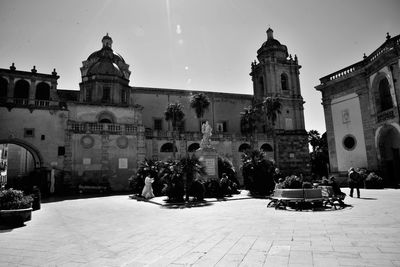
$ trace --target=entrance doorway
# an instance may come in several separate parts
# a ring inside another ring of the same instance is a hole
[[[400,183],[400,134],[398,130],[394,127],[390,125],[385,125],[381,130],[379,137],[379,152],[380,152],[382,175],[384,179],[386,186],[393,187],[398,187]]]
[[[45,189],[47,186],[47,179],[45,172],[41,168],[43,161],[39,151],[25,141],[13,138],[9,140],[0,140],[0,156],[1,178],[1,184],[6,186],[6,188],[12,188],[26,191],[27,194],[32,190],[33,186],[37,186],[41,189]]]

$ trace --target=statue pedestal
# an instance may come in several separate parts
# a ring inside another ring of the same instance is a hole
[[[197,150],[195,154],[203,164],[205,168],[207,174],[205,178],[208,179],[218,179],[218,156],[217,152],[214,148],[210,147],[205,147]]]

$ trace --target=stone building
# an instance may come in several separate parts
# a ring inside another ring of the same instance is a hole
[[[300,93],[299,74],[299,66],[296,57],[289,56],[286,47],[273,37],[273,30],[267,29],[267,40],[257,52],[258,62],[252,62],[250,74],[254,83],[254,95],[224,93],[157,88],[137,87],[129,85],[130,73],[129,66],[121,56],[115,53],[112,48],[113,41],[109,35],[103,36],[101,49],[93,53],[82,63],[79,90],[63,90],[57,89],[58,74],[54,71],[50,74],[37,73],[35,66],[30,72],[17,70],[13,64],[9,69],[0,69],[0,124],[7,126],[0,129],[0,144],[15,144],[27,149],[32,155],[36,168],[41,168],[48,171],[48,179],[55,179],[60,188],[86,183],[109,184],[113,190],[127,190],[127,179],[135,173],[139,162],[146,158],[165,160],[172,157],[172,133],[170,124],[164,119],[164,112],[168,103],[179,102],[184,106],[185,118],[176,137],[176,158],[181,157],[198,149],[201,140],[200,123],[190,105],[190,95],[197,93],[205,93],[209,98],[211,103],[203,118],[209,121],[213,129],[212,143],[220,155],[230,159],[238,171],[240,167],[240,158],[243,151],[250,147],[250,142],[240,132],[240,115],[244,108],[251,105],[254,97],[260,99],[267,96],[279,97],[283,104],[275,126],[276,136],[275,140],[261,128],[255,139],[256,148],[266,150],[268,158],[273,158],[276,148],[276,162],[279,167],[287,172],[308,170],[308,152],[307,137],[304,125],[303,100]],[[56,173],[63,173],[62,178],[58,177]]]
[[[328,142],[331,173],[346,175],[349,167],[365,168],[372,171],[378,171],[385,179],[387,185],[396,186],[400,183],[400,132],[399,119],[400,87],[399,83],[400,77],[400,55],[400,35],[392,38],[387,34],[386,41],[369,56],[364,55],[363,60],[319,79],[321,84],[315,87],[322,95],[322,102],[324,110]]]

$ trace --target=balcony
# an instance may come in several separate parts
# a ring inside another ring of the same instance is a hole
[[[388,120],[395,118],[395,115],[393,107],[392,109],[386,110],[377,114],[377,122],[380,123],[385,121]]]
[[[128,135],[137,134],[139,126],[131,124],[122,124],[102,123],[98,123],[80,122],[68,121],[68,130],[69,130],[75,133],[81,133],[102,134],[106,134],[104,133],[119,135]]]
[[[30,108],[47,109],[57,107],[59,107],[59,103],[58,101],[44,100],[33,99],[25,98],[13,98],[4,97],[0,98],[0,104],[1,106],[14,107],[25,107]]]

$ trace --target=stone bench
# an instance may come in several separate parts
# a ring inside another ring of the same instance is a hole
[[[314,188],[310,189],[276,189],[270,198],[271,198],[271,202],[267,206],[275,206],[275,209],[281,208],[285,208],[292,205],[296,207],[296,209],[301,209],[303,203],[311,203],[313,208],[318,204],[322,204],[324,199],[322,195],[322,191],[321,188]]]

